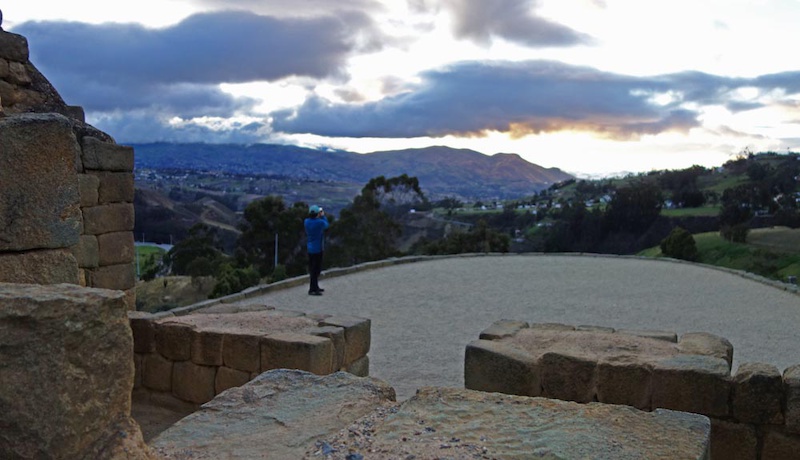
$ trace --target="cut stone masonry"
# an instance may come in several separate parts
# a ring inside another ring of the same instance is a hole
[[[130,312],[129,316],[134,339],[135,397],[153,399],[153,392],[163,393],[156,396],[160,400],[171,397],[186,403],[203,404],[229,388],[242,385],[268,370],[283,368],[298,369],[322,375],[342,370],[360,376],[367,376],[369,372],[370,320],[364,318],[306,314],[292,311],[278,310],[268,306],[250,305],[243,311],[233,311],[240,307],[232,307],[223,313],[206,312],[176,317],[173,313],[152,314],[141,312]]]
[[[587,403],[592,401],[631,406],[647,411],[661,408],[707,415],[711,420],[711,450],[713,458],[740,459],[795,458],[800,447],[800,365],[788,368],[782,375],[775,366],[758,363],[743,363],[732,376],[733,346],[726,339],[707,333],[687,333],[679,337],[675,333],[656,331],[616,331],[610,328],[553,324],[529,324],[523,321],[500,320],[491,325],[465,348],[465,387],[470,389],[526,396],[536,396]]]
[[[0,282],[51,284],[63,283],[125,291],[128,308],[135,309],[135,257],[133,235],[134,213],[133,148],[116,144],[110,136],[84,123],[82,109],[66,105],[58,93],[29,61],[27,40],[21,36],[0,30],[0,175]]]

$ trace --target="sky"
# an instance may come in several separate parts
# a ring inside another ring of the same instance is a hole
[[[154,142],[287,143],[310,147],[343,149],[361,153],[439,145],[472,149],[485,154],[514,153],[543,167],[556,167],[584,178],[700,166],[715,167],[746,151],[800,152],[800,62],[795,57],[800,19],[800,0],[138,0],[95,1],[3,0],[3,29],[28,37],[32,61],[56,87],[68,104],[84,106],[88,122],[125,144]]]

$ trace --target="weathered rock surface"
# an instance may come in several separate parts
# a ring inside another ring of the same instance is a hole
[[[381,381],[339,373],[322,377],[302,371],[281,369],[264,373],[246,385],[226,391],[195,413],[181,420],[152,441],[151,445],[158,454],[176,460],[229,458],[254,459],[275,458],[374,459],[493,458],[501,459],[530,458],[564,459],[571,458],[626,459],[708,459],[710,420],[704,416],[665,410],[642,412],[630,407],[591,403],[586,405],[542,398],[521,397],[451,388],[424,388],[402,405],[393,404],[394,391]]]
[[[0,428],[0,458],[68,458],[141,459],[150,458],[149,449],[144,445],[139,428],[130,416],[134,370],[131,358],[133,345],[123,293],[64,284],[44,286],[0,283]]]
[[[249,459],[272,458],[281,459],[300,458],[309,446],[322,437],[331,436],[357,419],[371,413],[380,407],[390,406],[395,398],[394,389],[377,379],[355,377],[349,373],[340,372],[322,377],[304,371],[280,369],[263,373],[245,385],[227,390],[202,406],[199,411],[181,420],[153,440],[151,445],[157,453],[173,459],[208,459],[231,458]]]
[[[41,250],[26,252],[20,252],[0,253],[0,282],[32,284],[59,284],[63,283],[80,284],[80,274],[76,259],[68,249],[54,249],[52,250]]]
[[[708,459],[709,454],[710,420],[700,415],[664,410],[644,412],[628,407],[595,403],[583,404],[540,398],[531,398],[447,388],[424,388],[398,408],[381,411],[359,420],[332,437],[322,437],[306,453],[305,459],[404,459],[465,458],[522,459],[534,458],[557,459]]]
[[[0,251],[19,251],[50,248],[65,248],[79,243],[81,224],[80,198],[75,169],[80,149],[68,118],[54,114],[29,114],[0,119],[0,214]]]

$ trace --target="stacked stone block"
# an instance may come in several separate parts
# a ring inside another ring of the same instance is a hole
[[[9,114],[34,112],[43,113],[59,113],[68,117],[83,121],[84,117],[82,108],[67,105],[56,90],[29,60],[29,51],[27,39],[20,35],[0,30],[0,117],[2,113]]]
[[[274,317],[305,318],[309,325],[301,331],[270,331],[265,333],[199,328],[181,321],[170,312],[151,314],[143,312],[130,312],[129,316],[134,339],[135,390],[151,398],[155,395],[161,402],[170,397],[182,402],[198,405],[209,401],[225,390],[243,385],[265,371],[284,368],[304,370],[321,376],[343,370],[359,376],[367,376],[369,371],[368,353],[370,346],[370,320],[356,317],[321,315],[307,315],[295,312],[270,309],[263,314]]]
[[[46,284],[69,283],[83,286],[125,291],[128,308],[135,308],[134,288],[135,282],[133,229],[134,219],[133,203],[134,189],[132,148],[118,145],[106,134],[84,123],[80,108],[66,106],[56,91],[28,60],[27,42],[23,36],[0,31],[0,133],[0,282]]]
[[[732,376],[731,371],[733,348],[728,340],[706,333],[687,333],[678,338],[677,334],[657,331],[616,331],[610,328],[582,327],[503,320],[495,323],[483,331],[477,340],[467,345],[465,357],[465,387],[470,389],[575,401],[629,405],[647,411],[663,408],[706,415],[712,420],[711,452],[713,458],[740,459],[796,458],[800,448],[800,365],[788,368],[782,375],[775,366],[758,363],[743,363]],[[554,344],[559,340],[577,343],[596,341],[596,350],[590,350]],[[645,337],[648,342],[626,340],[623,336]],[[538,342],[527,339],[538,335],[549,339]],[[538,343],[542,348],[532,349],[523,345]],[[618,350],[607,344],[620,342]]]

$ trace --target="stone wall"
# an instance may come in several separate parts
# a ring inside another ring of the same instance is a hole
[[[66,105],[56,91],[28,60],[27,42],[24,37],[0,30],[0,173],[0,282],[43,284],[65,283],[125,291],[127,304],[131,310],[135,307],[134,289],[135,283],[133,227],[134,221],[133,148],[116,144],[110,136],[84,123],[82,110]]]
[[[134,341],[135,389],[139,398],[143,391],[151,401],[162,405],[171,398],[191,404],[203,404],[229,388],[241,386],[265,371],[281,368],[297,369],[323,375],[342,370],[360,376],[367,376],[369,372],[370,319],[325,315],[308,315],[298,312],[261,307],[259,311],[178,316],[168,312],[157,314],[129,312]]]
[[[481,333],[479,339],[465,347],[465,387],[470,389],[526,396],[538,396],[580,402],[593,402],[628,405],[647,411],[662,408],[707,415],[712,421],[711,452],[713,458],[738,459],[766,459],[795,458],[800,449],[800,365],[789,367],[782,375],[775,366],[757,363],[743,363],[732,376],[731,371],[733,348],[728,340],[706,333],[687,333],[678,338],[676,333],[647,331],[617,331],[609,328],[581,327],[553,324],[530,324],[520,321],[503,320],[495,323]]]
[[[151,459],[138,425],[130,418],[131,393],[134,371],[130,358],[133,342],[126,315],[127,311],[123,292],[83,288],[75,285],[37,285],[0,283],[0,428],[0,458],[64,459],[68,458]]]

